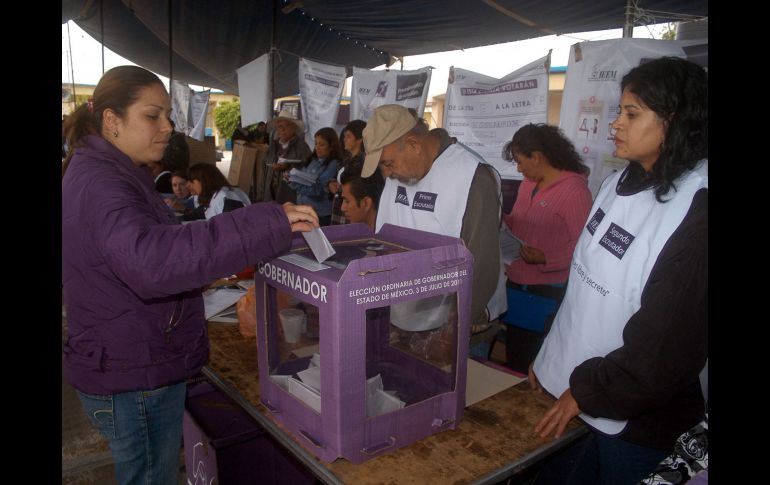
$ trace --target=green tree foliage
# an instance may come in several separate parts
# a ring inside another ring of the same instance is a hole
[[[675,40],[676,38],[676,24],[672,23],[669,23],[667,29],[662,35],[662,39],[665,40]]]
[[[230,102],[224,102],[216,107],[214,111],[214,118],[216,127],[225,139],[231,138],[235,130],[239,126],[240,120],[240,100],[235,98]]]

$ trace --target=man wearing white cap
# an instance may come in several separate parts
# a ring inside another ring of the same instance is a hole
[[[500,261],[499,230],[502,197],[497,172],[480,157],[460,144],[442,144],[439,138],[430,135],[427,127],[416,118],[403,106],[392,104],[378,107],[368,121],[363,136],[366,155],[361,177],[371,176],[378,166],[387,180],[381,197],[376,226],[377,231],[386,223],[462,238],[474,258],[471,315],[471,324],[482,324],[496,318],[506,310],[504,285],[498,285],[504,278]],[[391,321],[404,330],[427,330],[436,328],[434,323],[411,321],[403,325],[396,321],[391,309]]]
[[[287,202],[277,195],[280,179],[280,173],[291,168],[293,164],[305,161],[310,155],[312,151],[304,140],[304,126],[303,122],[294,118],[289,111],[281,111],[274,120],[276,133],[276,139],[271,140],[268,152],[265,158],[266,168],[260,200],[276,200],[281,203]],[[290,190],[286,185],[284,189]]]

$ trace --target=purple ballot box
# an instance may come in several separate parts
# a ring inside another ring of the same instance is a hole
[[[348,224],[323,228],[337,254],[318,264],[301,236],[295,236],[290,253],[258,265],[256,275],[257,336],[261,401],[290,432],[320,459],[328,463],[341,456],[356,464],[412,443],[427,436],[456,427],[462,417],[465,397],[472,275],[472,256],[460,239],[388,225],[375,234],[362,224]]]

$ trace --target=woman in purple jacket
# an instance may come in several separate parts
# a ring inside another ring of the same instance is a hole
[[[293,231],[308,231],[319,224],[312,207],[270,202],[252,205],[210,220],[180,225],[155,189],[148,164],[161,159],[172,131],[169,96],[157,75],[136,66],[119,66],[105,73],[94,91],[93,100],[70,115],[65,126],[70,149],[62,182],[62,265],[63,297],[67,312],[67,334],[63,362],[68,380],[77,392],[92,422],[109,442],[119,483],[175,483],[177,478],[185,394],[185,380],[197,374],[208,358],[208,341],[200,288],[221,277],[288,250]]]

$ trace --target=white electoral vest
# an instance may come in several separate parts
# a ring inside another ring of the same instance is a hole
[[[413,185],[406,185],[394,179],[387,179],[381,196],[376,224],[376,231],[380,230],[383,224],[387,223],[459,238],[461,234],[463,216],[465,212],[470,188],[478,163],[487,163],[459,144],[451,144],[434,161],[428,174]],[[501,291],[495,292],[488,306],[493,319],[506,310],[504,283]],[[413,324],[400,326],[412,330],[426,330],[441,324],[437,321],[432,323],[426,322],[418,329]],[[501,264],[498,280],[505,278]],[[398,325],[393,314],[391,308],[392,320]],[[498,197],[500,190],[500,184],[498,179]]]
[[[211,199],[208,207],[205,212],[205,217],[208,219],[223,212],[225,199],[230,199],[241,202],[245,206],[251,205],[251,203],[246,194],[238,187],[223,187],[213,195]]]
[[[570,375],[577,366],[591,358],[604,356],[623,345],[622,332],[629,319],[641,307],[641,295],[651,271],[663,247],[684,218],[691,205],[694,194],[700,189],[708,187],[708,160],[702,160],[695,169],[682,176],[676,183],[677,190],[670,190],[667,203],[659,203],[655,198],[654,190],[645,190],[631,196],[618,196],[616,186],[622,172],[611,175],[604,182],[590,212],[589,220],[579,239],[573,256],[566,295],[549,333],[534,363],[534,370],[542,386],[557,398],[568,388]],[[628,421],[592,417],[582,412],[580,417],[589,425],[609,435],[620,434]]]

